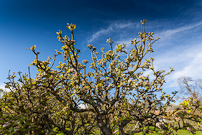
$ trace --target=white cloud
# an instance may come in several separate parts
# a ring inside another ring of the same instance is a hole
[[[101,30],[100,30],[94,33],[91,37],[89,41],[90,42],[92,42],[97,39],[102,35],[107,34],[105,33],[109,33],[113,31],[118,31],[120,29],[128,28],[133,27],[137,27],[140,25],[137,23],[127,22],[123,23],[125,22],[112,22],[109,26],[109,27],[104,29],[103,27]]]
[[[186,58],[191,60],[187,62],[183,68],[182,66],[182,70],[178,71],[175,74],[174,72],[173,78],[178,78],[184,76],[189,76],[196,79],[201,77],[202,79],[202,70],[201,72],[202,66],[202,52],[197,52],[191,56],[186,56],[188,57]]]
[[[194,24],[192,24],[186,25],[175,29],[171,29],[164,31],[163,31],[158,34],[156,35],[158,35],[162,38],[174,35],[174,34],[188,30],[192,29],[201,25],[202,25],[202,21],[199,22]]]
[[[99,36],[105,33],[107,33],[113,30],[111,26],[110,26],[106,29],[102,29],[93,34],[93,35],[89,41],[89,42],[93,42],[95,39],[99,38]]]
[[[78,108],[85,109],[87,108],[87,105],[83,104],[79,104],[78,106],[80,107]]]
[[[127,27],[136,26],[136,27],[140,26],[135,23],[129,22],[126,23],[116,22],[111,25],[113,27],[114,26],[116,28],[121,28],[122,29]]]
[[[199,44],[190,46],[191,45],[185,45],[185,47],[180,49],[179,47],[175,47],[176,49],[171,48],[173,49],[168,50],[163,54],[157,55],[155,56],[154,67],[156,67],[158,70],[163,69],[167,69],[167,71],[169,67],[174,67],[174,71],[175,70],[172,74],[167,77],[167,82],[171,84],[168,85],[171,87],[178,86],[177,81],[177,79],[184,76],[188,76],[194,78],[192,79],[197,79],[202,78],[202,60],[202,51],[201,53],[202,48],[202,44],[200,42]]]

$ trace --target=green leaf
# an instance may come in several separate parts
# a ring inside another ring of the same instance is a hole
[[[56,127],[52,130],[55,132],[57,131],[58,127]]]

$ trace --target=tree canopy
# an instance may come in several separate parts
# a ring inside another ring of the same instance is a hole
[[[89,44],[88,47],[90,49],[92,60],[84,60],[80,62],[78,59],[81,52],[80,49],[76,49],[76,43],[73,32],[76,27],[74,24],[66,24],[71,33],[71,37],[62,36],[62,31],[57,32],[58,39],[62,44],[61,51],[56,50],[54,57],[49,57],[45,62],[39,59],[39,52],[36,51],[36,45],[29,48],[35,55],[35,60],[30,64],[37,68],[37,74],[35,78],[30,78],[30,73],[26,74],[18,73],[20,77],[16,77],[15,73],[9,74],[6,86],[10,91],[5,93],[0,100],[0,104],[1,108],[0,113],[1,118],[0,123],[0,133],[5,134],[67,134],[71,135],[78,134],[100,134],[107,135],[118,134],[122,135],[143,132],[144,134],[148,132],[173,133],[179,129],[190,127],[194,133],[194,127],[190,124],[184,122],[185,117],[193,121],[200,122],[201,117],[198,115],[191,115],[184,110],[188,108],[197,108],[198,101],[192,103],[182,102],[182,108],[178,108],[170,114],[165,109],[175,100],[173,99],[177,92],[173,91],[171,96],[167,94],[163,91],[162,87],[165,82],[165,77],[175,70],[171,69],[167,74],[164,70],[155,70],[153,64],[154,58],[144,59],[147,54],[153,52],[153,45],[159,38],[153,39],[153,32],[145,32],[145,26],[146,20],[141,21],[142,29],[138,37],[134,39],[131,43],[134,47],[130,51],[126,51],[126,44],[117,44],[115,49],[111,38],[107,39],[110,49],[106,51],[102,48],[100,58],[98,57],[99,53],[94,46]],[[54,69],[55,61],[58,55],[62,55],[65,62],[60,62],[58,66]],[[149,70],[152,71],[155,78],[150,80],[149,75],[144,75],[144,72]],[[160,118],[171,119],[175,122],[169,123],[160,121]],[[183,122],[183,127],[177,124],[178,120],[177,117]],[[88,65],[91,70],[87,70]],[[161,130],[156,129],[158,126]],[[86,107],[81,107],[82,104]]]

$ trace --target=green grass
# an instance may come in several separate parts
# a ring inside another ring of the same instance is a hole
[[[177,131],[177,135],[193,135],[193,134],[186,130],[180,129],[182,130],[179,130]],[[163,134],[158,132],[161,131],[157,128],[155,133],[148,133],[145,135],[160,135]],[[101,133],[99,129],[97,129],[99,128],[95,129],[93,134],[91,135],[95,134],[96,135],[101,135]],[[194,135],[202,135],[202,131],[196,131],[196,134]],[[135,133],[131,135],[143,135],[143,132],[139,132],[141,133]],[[150,126],[149,129],[154,131],[154,127],[152,126]],[[118,135],[120,133],[117,133],[114,135]]]
[[[188,132],[190,131],[183,130],[179,130],[177,133],[180,135],[191,135],[193,134]],[[202,131],[196,131],[196,135],[202,135]]]
[[[183,130],[178,130],[177,135],[194,135],[192,133],[189,133],[189,131]],[[196,134],[195,135],[202,135],[202,131],[196,131]],[[148,135],[159,135],[159,133],[147,133],[149,134],[145,134]],[[133,134],[136,135],[143,135],[143,133],[135,133],[137,134]]]
[[[193,134],[186,130],[178,130],[177,133],[177,135],[193,135]],[[149,134],[145,134],[148,135],[160,135],[160,133],[147,133]],[[196,131],[196,134],[194,135],[202,135],[202,131]],[[100,131],[98,129],[95,134],[97,135],[101,135]],[[132,134],[135,135],[143,135],[143,133],[141,132],[139,133]]]

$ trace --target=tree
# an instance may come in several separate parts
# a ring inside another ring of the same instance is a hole
[[[35,78],[31,78],[30,74],[23,74],[19,71],[19,78],[16,82],[16,77],[15,73],[9,75],[8,80],[5,87],[11,89],[0,100],[1,112],[0,133],[5,134],[67,134],[71,135],[76,134],[96,134],[100,132],[104,135],[110,135],[118,133],[121,135],[130,134],[136,132],[153,132],[157,128],[151,129],[150,127],[156,127],[155,123],[159,122],[159,117],[167,117],[166,108],[169,106],[177,92],[173,92],[172,95],[167,95],[161,88],[165,82],[165,77],[173,71],[173,69],[169,72],[165,74],[165,70],[156,71],[153,66],[153,58],[143,60],[148,52],[153,52],[152,46],[159,38],[153,40],[153,32],[145,33],[145,24],[146,20],[141,21],[143,26],[142,30],[139,34],[139,40],[135,38],[131,43],[134,47],[128,53],[125,49],[127,44],[121,44],[116,46],[116,50],[113,50],[113,41],[110,37],[107,41],[111,49],[106,52],[102,49],[101,59],[99,59],[98,53],[93,45],[88,45],[91,53],[92,61],[90,65],[91,70],[87,72],[86,68],[89,60],[78,61],[80,50],[75,48],[76,43],[73,32],[76,27],[74,24],[68,24],[67,28],[71,31],[71,39],[67,36],[62,37],[62,31],[57,32],[58,39],[63,45],[60,51],[56,51],[53,58],[49,57],[46,62],[39,60],[39,52],[36,52],[36,45],[28,49],[35,53],[36,59],[30,64],[37,68],[38,73]],[[61,63],[54,69],[53,67],[56,57],[62,54],[65,62]],[[177,129],[174,125],[165,123],[170,128],[164,128],[162,133],[170,133]],[[152,80],[143,74],[147,70],[151,70],[155,78]],[[78,107],[82,104],[88,106],[84,108]],[[129,126],[135,126],[139,128],[133,128],[129,130]],[[121,60],[122,54],[127,56]],[[159,109],[159,113],[154,112]]]
[[[201,101],[202,97],[202,80],[200,79],[199,79],[195,81],[190,77],[180,77],[182,78],[178,78],[178,83],[180,87],[180,98],[178,95],[178,98],[185,99],[189,99],[189,97],[194,98]]]
[[[178,78],[178,82],[180,89],[180,93],[179,91],[180,97],[178,94],[177,98],[179,99],[183,99],[183,101],[181,103],[181,107],[176,115],[180,117],[183,123],[183,125],[190,124],[189,129],[191,131],[195,131],[195,128],[193,127],[196,127],[201,130],[202,128],[200,122],[201,124],[202,116],[202,105],[201,101],[202,93],[201,94],[202,86],[201,84],[202,82],[201,78],[195,81],[190,77],[180,77],[182,78]]]

